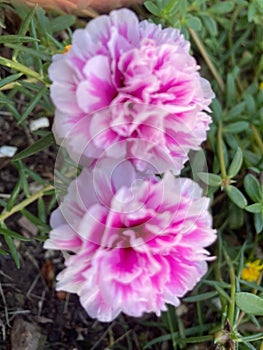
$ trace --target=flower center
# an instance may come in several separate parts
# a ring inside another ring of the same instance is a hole
[[[67,45],[65,46],[63,52],[62,50],[62,54],[66,54],[70,49],[72,45],[68,44],[70,45]]]

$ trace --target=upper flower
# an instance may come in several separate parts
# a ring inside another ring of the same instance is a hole
[[[81,303],[91,317],[95,317],[101,321],[110,321],[122,311],[129,315],[139,317],[144,312],[155,312],[158,316],[161,311],[166,309],[165,302],[177,306],[180,298],[196,284],[207,271],[208,252],[204,249],[215,240],[215,232],[211,226],[211,217],[208,211],[209,199],[202,196],[200,187],[190,179],[175,179],[171,173],[166,173],[162,181],[158,181],[155,177],[141,181],[130,162],[125,162],[112,171],[108,167],[111,163],[103,164],[91,172],[85,168],[78,178],[70,184],[68,193],[60,206],[52,215],[51,220],[52,230],[49,238],[45,243],[45,248],[64,250],[72,252],[66,260],[66,269],[59,274],[57,289],[78,293]],[[109,178],[106,174],[113,174]]]
[[[144,153],[148,162],[147,152],[159,157],[157,150],[161,150],[163,162],[162,170],[171,169],[178,174],[182,168],[190,149],[197,149],[206,138],[206,132],[211,118],[203,111],[209,111],[208,107],[213,97],[213,93],[208,82],[200,77],[198,65],[189,52],[189,42],[185,40],[177,29],[163,29],[159,26],[145,21],[139,22],[134,13],[126,9],[121,9],[90,21],[85,29],[77,29],[73,35],[72,45],[68,53],[55,56],[49,70],[50,77],[53,82],[51,86],[51,96],[56,108],[54,132],[58,142],[63,142],[73,157],[83,155],[87,158],[97,159],[110,146],[117,142],[123,142],[123,152],[134,158],[141,157],[137,143],[139,139],[151,144],[144,148],[150,150]]]

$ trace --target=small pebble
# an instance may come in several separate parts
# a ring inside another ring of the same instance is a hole
[[[8,157],[10,158],[14,156],[17,151],[17,147],[4,145],[0,147],[0,158]]]
[[[45,337],[41,332],[39,327],[35,323],[30,323],[20,318],[16,318],[13,326],[11,332],[11,343],[12,349],[17,350],[40,350],[44,349]]]
[[[41,118],[34,120],[30,122],[30,129],[31,131],[35,131],[42,128],[49,127],[49,122],[48,118],[44,117],[41,117]]]

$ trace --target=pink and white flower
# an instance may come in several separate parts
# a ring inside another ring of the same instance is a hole
[[[207,270],[208,251],[204,248],[214,242],[216,236],[212,226],[212,219],[208,211],[209,199],[202,196],[201,188],[190,179],[176,178],[171,172],[167,172],[161,181],[154,177],[142,180],[137,174],[131,162],[124,162],[111,172],[108,167],[110,163],[106,162],[92,171],[84,169],[76,180],[71,183],[68,192],[59,208],[53,212],[51,219],[52,230],[49,238],[45,243],[45,248],[70,252],[65,263],[66,267],[58,276],[57,289],[77,293],[83,306],[90,316],[104,322],[109,322],[123,312],[131,316],[139,317],[145,312],[155,312],[158,316],[162,310],[166,310],[166,303],[176,306],[180,303],[179,299],[195,286]],[[111,173],[110,177],[104,176]]]
[[[52,81],[51,96],[56,108],[53,130],[58,143],[63,143],[73,158],[79,160],[80,156],[95,160],[101,157],[101,154],[106,152],[109,157],[119,157],[118,152],[107,152],[108,148],[121,142],[120,152],[127,158],[141,159],[141,146],[138,142],[145,142],[144,157],[147,162],[154,156],[162,161],[161,171],[172,169],[177,175],[183,166],[191,149],[197,150],[205,139],[211,120],[208,114],[209,106],[214,95],[208,82],[199,75],[199,66],[189,52],[190,45],[177,29],[168,28],[163,29],[158,25],[145,21],[139,22],[134,13],[126,9],[120,9],[99,17],[89,22],[85,29],[79,29],[74,32],[70,50],[65,54],[55,55],[49,70],[49,76]],[[142,168],[146,166],[139,162]]]

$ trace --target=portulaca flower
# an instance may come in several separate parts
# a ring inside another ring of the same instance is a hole
[[[145,21],[139,22],[134,13],[126,9],[121,9],[99,17],[89,22],[85,28],[74,31],[71,48],[67,53],[55,55],[49,70],[49,76],[52,81],[51,96],[56,109],[53,129],[57,142],[65,146],[71,157],[83,164],[87,164],[104,156],[116,158],[121,157],[132,158],[137,170],[144,171],[153,158],[159,159],[159,171],[173,170],[175,174],[179,174],[191,149],[196,150],[205,139],[211,120],[208,114],[209,106],[214,95],[208,82],[199,75],[199,66],[189,52],[190,45],[177,29],[168,28],[163,29],[158,25]]]
[[[155,312],[158,316],[166,307],[166,303],[178,306],[182,297],[195,286],[207,270],[208,251],[204,248],[214,242],[216,236],[212,226],[212,219],[208,211],[209,199],[202,196],[201,188],[190,179],[176,178],[168,171],[161,180],[154,177],[142,179],[137,174],[131,162],[124,162],[111,171],[111,164],[106,160],[92,171],[86,169],[71,183],[68,192],[59,208],[54,211],[51,218],[52,231],[49,238],[45,243],[45,248],[62,250],[70,253],[66,259],[65,268],[58,276],[57,289],[79,294],[82,305],[90,316],[104,322],[109,322],[123,312],[131,316],[139,317],[145,312]]]

